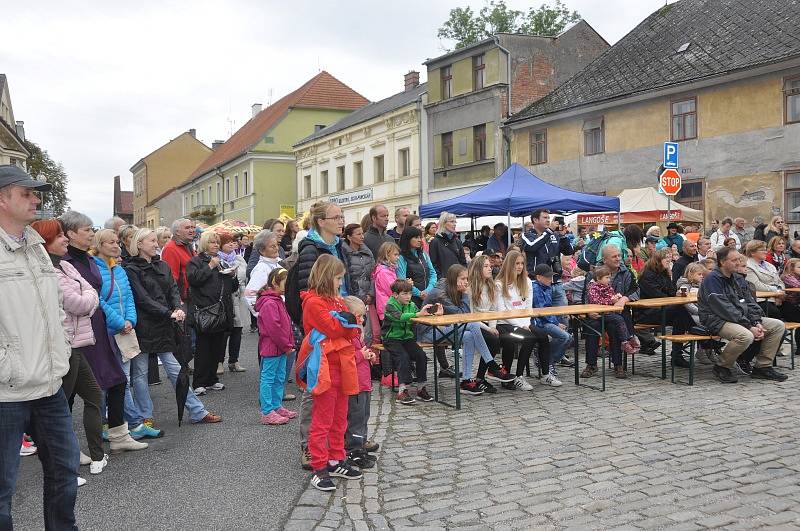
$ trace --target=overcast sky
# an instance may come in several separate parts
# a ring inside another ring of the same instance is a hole
[[[485,3],[481,0],[406,0],[402,2],[347,0],[340,2],[239,0],[178,2],[146,1],[130,3],[39,1],[4,10],[3,37],[0,47],[0,72],[7,75],[16,120],[24,120],[27,137],[45,149],[64,166],[70,179],[69,194],[72,208],[85,212],[99,225],[112,214],[113,175],[121,175],[124,189],[131,189],[130,167],[145,155],[192,127],[208,146],[215,139],[225,139],[249,119],[251,103],[275,101],[324,69],[374,102],[403,90],[403,74],[412,69],[423,71],[422,61],[442,54],[450,43],[442,43],[435,34],[453,7],[471,5],[477,12]],[[665,0],[565,0],[612,45],[650,13],[664,5]],[[510,6],[523,10],[543,2],[507,1]]]

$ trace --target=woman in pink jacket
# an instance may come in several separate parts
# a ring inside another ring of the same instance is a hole
[[[386,303],[392,294],[390,286],[397,278],[395,270],[400,253],[399,245],[389,242],[381,244],[376,257],[377,263],[373,271],[372,276],[375,287],[375,304],[378,316],[381,323],[383,322]]]
[[[90,464],[90,474],[100,474],[107,463],[108,457],[104,452],[102,447],[101,392],[93,373],[82,351],[82,347],[95,344],[95,339],[90,319],[99,306],[98,293],[78,272],[70,263],[61,259],[67,252],[68,241],[58,220],[41,220],[31,225],[45,240],[45,248],[48,252],[58,275],[63,307],[66,316],[63,324],[72,348],[70,359],[70,369],[63,379],[63,387],[65,395],[71,404],[76,393],[84,400],[83,420],[90,456],[81,455],[81,464]]]

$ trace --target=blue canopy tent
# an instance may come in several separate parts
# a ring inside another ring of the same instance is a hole
[[[420,215],[424,218],[435,217],[446,211],[457,215],[474,217],[492,215],[504,215],[518,217],[528,215],[538,208],[546,209],[553,213],[566,214],[578,212],[619,212],[620,202],[618,197],[601,196],[567,190],[541,180],[519,164],[514,163],[492,182],[478,189],[461,196],[420,206]]]

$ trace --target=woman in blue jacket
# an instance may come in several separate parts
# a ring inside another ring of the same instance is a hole
[[[109,229],[102,229],[95,234],[91,252],[102,277],[102,286],[99,292],[100,305],[105,316],[107,329],[109,336],[131,333],[137,323],[137,318],[135,302],[127,274],[122,266],[118,264],[121,250],[116,233]],[[123,369],[128,381],[125,393],[124,412],[131,434],[134,438],[163,436],[163,432],[147,424],[141,413],[141,405],[135,398],[149,396],[147,377],[148,361],[146,355],[138,355],[131,360],[120,359]],[[116,344],[112,338],[112,345]]]

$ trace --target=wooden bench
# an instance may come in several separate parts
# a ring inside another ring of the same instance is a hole
[[[656,330],[661,328],[661,326],[656,324],[634,324],[634,330],[637,331],[649,331]]]
[[[657,339],[664,341],[668,341],[672,343],[689,343],[689,365],[690,363],[688,385],[692,387],[693,383],[694,360],[695,358],[696,345],[698,341],[714,340],[718,340],[719,336],[690,334],[677,334],[657,336]],[[671,363],[671,382],[675,384],[675,365]]]
[[[785,333],[781,342],[781,346],[787,342],[790,346],[790,369],[794,371],[795,365],[795,356],[798,345],[795,343],[793,331],[800,329],[800,323],[794,322],[784,322],[785,328]],[[773,361],[773,366],[777,366],[777,354]]]

